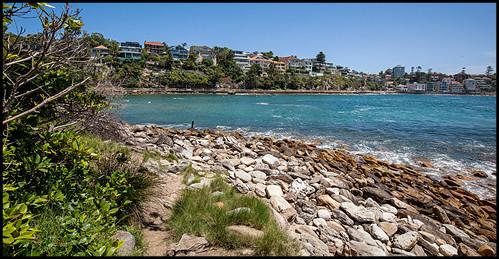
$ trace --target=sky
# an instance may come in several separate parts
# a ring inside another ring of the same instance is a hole
[[[371,4],[361,3],[351,4],[329,3],[150,3],[71,3],[72,7],[82,9],[83,29],[89,32],[98,32],[109,38],[119,41],[136,41],[142,44],[146,41],[158,41],[173,45],[179,44],[217,46],[246,51],[271,51],[278,56],[296,55],[300,58],[313,58],[320,51],[325,52],[327,61],[367,73],[377,73],[400,64],[406,67],[406,72],[410,71],[411,66],[421,66],[423,71],[432,67],[432,71],[453,74],[460,72],[463,66],[469,74],[484,73],[487,64],[496,69],[496,3],[483,3],[437,4],[433,3],[391,4],[387,3]],[[17,23],[27,29],[27,33],[39,31],[41,26],[33,19],[25,19]],[[61,4],[52,4],[57,8],[61,8]]]

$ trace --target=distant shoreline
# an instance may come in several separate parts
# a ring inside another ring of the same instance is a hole
[[[342,95],[347,94],[410,94],[433,95],[459,95],[482,96],[496,96],[496,93],[479,93],[475,94],[463,93],[416,93],[410,92],[388,91],[382,91],[360,90],[353,91],[345,90],[263,90],[233,89],[189,89],[167,88],[116,88],[112,90],[110,94],[124,94],[128,95],[151,94],[204,94],[227,95],[272,95],[277,94],[281,95],[294,94]]]

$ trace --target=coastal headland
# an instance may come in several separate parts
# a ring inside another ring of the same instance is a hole
[[[220,175],[241,193],[261,198],[269,205],[280,228],[300,243],[300,255],[378,256],[383,255],[416,255],[420,256],[485,255],[491,256],[496,254],[496,199],[483,200],[474,194],[462,188],[465,182],[480,176],[462,175],[435,177],[425,175],[418,167],[381,161],[369,155],[355,155],[340,149],[319,148],[313,144],[287,139],[278,140],[271,137],[256,136],[246,137],[238,132],[214,130],[180,130],[148,125],[131,125],[122,122],[118,132],[134,150],[153,151],[166,156],[173,152],[178,157],[179,161],[159,160],[149,160],[143,165],[147,170],[162,177],[180,174],[185,167],[190,166],[199,173],[201,180],[190,184],[185,188],[195,189],[202,188],[212,181],[213,171]],[[165,223],[157,219],[158,226]]]

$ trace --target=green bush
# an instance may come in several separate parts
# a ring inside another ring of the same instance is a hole
[[[83,138],[70,131],[46,132],[37,133],[12,128],[8,133],[17,135],[16,141],[4,146],[4,165],[3,180],[6,187],[3,194],[4,215],[3,230],[3,254],[11,255],[113,255],[120,244],[111,240],[110,237],[130,214],[135,205],[142,197],[141,193],[148,186],[149,180],[141,174],[126,169],[126,162],[129,158],[124,147],[104,143],[92,138]],[[114,161],[115,165],[109,166],[109,161]]]

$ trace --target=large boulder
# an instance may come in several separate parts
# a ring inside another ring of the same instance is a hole
[[[304,198],[309,195],[315,192],[315,188],[314,188],[299,178],[296,178],[291,184],[288,190],[288,192],[296,193],[298,198]]]
[[[393,240],[393,247],[402,249],[406,251],[410,251],[418,241],[419,237],[420,237],[419,233],[416,231],[410,231],[404,234],[395,236]]]
[[[256,239],[263,237],[264,233],[263,231],[250,227],[243,225],[232,225],[225,228],[228,232],[237,236],[243,237],[247,237],[251,238]]]
[[[262,159],[263,162],[268,165],[272,168],[277,168],[279,166],[279,162],[278,158],[277,158],[270,154],[267,154],[263,156]]]
[[[360,223],[372,223],[376,222],[376,216],[374,212],[364,207],[358,206],[350,202],[342,202],[340,206],[340,208],[344,210],[348,216],[349,216],[355,220]]]

